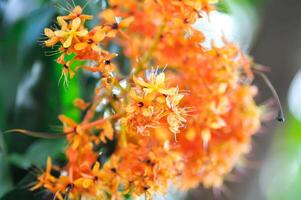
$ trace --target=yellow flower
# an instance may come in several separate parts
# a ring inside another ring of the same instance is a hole
[[[151,94],[155,92],[158,92],[165,95],[171,95],[175,93],[175,88],[168,89],[166,88],[165,79],[165,75],[162,71],[158,76],[154,70],[152,70],[147,81],[143,80],[142,78],[138,78],[134,77],[133,79],[136,84],[142,87],[144,92],[147,94]]]
[[[64,48],[67,48],[71,46],[74,39],[76,42],[80,42],[79,41],[78,37],[79,38],[86,36],[88,33],[89,32],[85,29],[81,29],[81,19],[79,18],[74,18],[76,19],[72,20],[71,27],[71,29],[66,28],[66,30],[59,30],[54,32],[55,34],[55,36],[62,38],[62,43]]]
[[[47,47],[51,47],[55,45],[59,40],[59,38],[55,35],[54,31],[48,28],[45,28],[44,31],[45,36],[46,36],[49,38],[45,41],[44,42]]]

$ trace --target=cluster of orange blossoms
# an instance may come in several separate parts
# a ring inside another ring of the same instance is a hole
[[[110,0],[108,8],[99,15],[101,23],[88,31],[84,23],[93,16],[82,14],[82,7],[76,6],[68,15],[56,17],[58,26],[56,30],[45,28],[45,35],[49,38],[44,42],[47,47],[59,46],[60,55],[56,61],[63,66],[62,75],[66,83],[79,69],[101,74],[100,84],[96,87],[93,102],[87,102],[78,98],[74,104],[84,112],[82,122],[76,122],[64,115],[58,117],[64,126],[64,131],[68,144],[66,150],[67,164],[63,166],[53,166],[49,157],[46,171],[38,177],[38,181],[31,189],[44,188],[53,193],[54,197],[60,200],[67,199],[77,200],[124,199],[129,196],[134,197],[144,195],[150,200],[155,193],[164,194],[171,184],[182,189],[189,189],[202,184],[206,187],[221,187],[225,177],[250,149],[251,137],[260,127],[261,111],[253,100],[257,88],[241,80],[246,79],[252,80],[251,61],[233,44],[225,41],[221,48],[212,44],[209,49],[201,45],[206,39],[202,31],[194,29],[192,25],[200,18],[214,9],[215,0]],[[124,53],[131,61],[132,71],[128,76],[122,75],[114,59],[118,55],[105,50],[112,41],[123,47]],[[116,141],[116,146],[113,153],[104,163],[100,164],[101,148],[109,141]],[[71,65],[79,59],[84,65],[74,67]],[[72,59],[65,58],[70,54],[74,54]]]

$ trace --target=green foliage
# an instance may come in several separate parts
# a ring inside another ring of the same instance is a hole
[[[22,155],[18,154],[12,154],[8,157],[10,162],[15,165],[19,167],[24,169],[28,169],[32,166],[36,166],[40,168],[44,168],[46,163],[46,158],[49,156],[53,158],[57,158],[63,155],[66,144],[66,142],[62,139],[58,140],[39,140],[30,145],[26,152]]]

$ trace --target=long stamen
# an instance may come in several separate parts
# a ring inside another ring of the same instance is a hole
[[[278,95],[274,87],[266,75],[262,72],[257,69],[253,68],[254,73],[258,74],[265,82],[271,91],[273,95],[276,100],[278,107],[279,111],[278,109],[278,113],[276,119],[276,120],[280,122],[284,122],[285,120],[283,109]]]

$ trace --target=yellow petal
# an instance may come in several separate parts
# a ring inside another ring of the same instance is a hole
[[[87,20],[92,20],[93,18],[93,16],[91,15],[81,15],[81,18]]]
[[[55,36],[54,32],[50,29],[49,28],[45,28],[44,30],[44,34],[48,37],[50,38]]]
[[[78,36],[82,37],[87,35],[88,33],[89,32],[85,29],[82,30],[77,32],[77,36]]]
[[[83,188],[87,189],[88,188],[92,185],[92,180],[90,179],[85,179],[82,183]]]
[[[77,149],[78,145],[79,147],[80,141],[80,137],[77,135],[76,135],[73,140],[72,143],[72,148],[73,150]]]
[[[77,14],[81,14],[82,12],[82,8],[80,6],[76,6],[73,10],[72,12]]]
[[[110,30],[110,31],[106,33],[106,36],[110,38],[115,37],[117,33],[117,30]]]
[[[64,31],[60,30],[54,32],[55,36],[59,37],[63,37],[67,35],[68,33]]]
[[[74,38],[70,35],[67,39],[63,44],[63,47],[66,48],[70,47],[72,43],[72,38]]]
[[[47,47],[49,47],[53,46],[59,41],[58,38],[54,37],[55,38],[52,38],[48,40],[47,40],[44,42]]]
[[[137,84],[143,87],[150,87],[150,84],[146,83],[141,77],[137,78],[138,77],[133,77],[133,81]]]
[[[78,30],[79,26],[80,28],[81,21],[79,17],[78,17],[73,20],[72,21],[72,29],[73,31]]]
[[[100,167],[100,163],[98,162],[96,162],[93,167],[92,171],[94,172],[92,173],[97,173]]]
[[[65,28],[67,28],[68,25],[66,21],[61,17],[57,17],[57,21],[60,26],[60,27]]]

